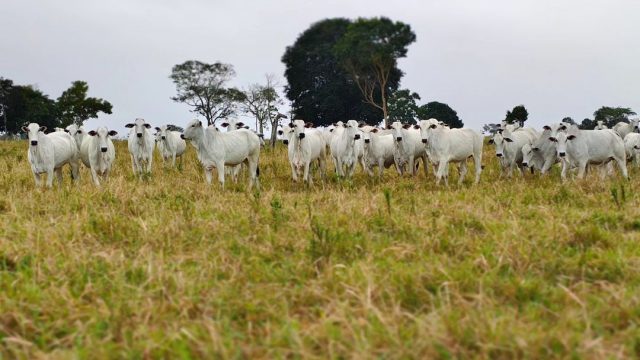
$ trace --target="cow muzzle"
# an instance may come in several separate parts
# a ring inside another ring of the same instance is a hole
[[[165,136],[161,136],[161,140],[165,140],[167,138]]]
[[[181,134],[180,137],[181,139],[186,140],[186,136],[185,138],[184,134]]]
[[[283,140],[283,144],[286,145],[290,144],[289,143],[289,141],[287,140]]]
[[[34,141],[36,140],[32,141],[31,142],[32,147],[33,146],[37,146],[38,142],[39,141]]]
[[[359,140],[360,139],[360,135],[358,134],[357,133],[354,137],[355,140]]]
[[[137,137],[140,138],[141,138],[143,134],[141,133],[137,133]]]
[[[402,141],[402,137],[397,137],[396,140],[397,141],[399,142]]]
[[[305,134],[303,133],[301,133],[298,135],[299,139],[304,139],[305,138]]]
[[[497,157],[501,157],[504,155],[501,153],[497,153],[496,155]]]
[[[101,152],[107,152],[107,147],[101,147]]]
[[[522,164],[524,167],[528,167],[528,163],[527,162],[523,162]]]
[[[559,156],[561,157],[565,157],[566,153],[564,152],[559,152]]]
[[[370,139],[366,139],[365,138],[364,143],[369,144],[370,143]]]
[[[427,139],[422,139],[422,141],[421,139],[422,143],[426,144],[427,143]]]

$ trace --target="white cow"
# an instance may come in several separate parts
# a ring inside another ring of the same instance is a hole
[[[578,178],[583,179],[588,164],[605,164],[612,160],[616,161],[624,177],[628,179],[624,142],[614,131],[609,129],[601,130],[580,130],[575,126],[571,126],[567,133],[559,131],[555,137],[550,137],[550,140],[557,143],[557,152],[559,157],[563,160],[562,179],[566,179],[566,172],[570,165],[575,165],[578,169]]]
[[[595,125],[595,130],[601,130],[608,129],[608,128],[604,123],[604,121],[600,120],[598,120],[597,123],[596,127]]]
[[[304,122],[303,120],[295,120],[288,126],[293,129],[288,146],[288,154],[291,167],[293,180],[297,182],[300,171],[303,171],[303,181],[310,185],[312,184],[312,177],[310,173],[310,164],[317,161],[321,178],[324,179],[326,174],[326,147],[323,136],[321,131],[317,129],[312,129],[313,124]]]
[[[75,124],[71,124],[64,129],[64,131],[70,134],[74,139],[79,150],[86,135],[83,127],[79,127]]]
[[[186,142],[181,137],[181,132],[168,130],[167,125],[162,125],[164,126],[154,128],[157,132],[156,139],[158,147],[164,162],[167,162],[170,158],[172,162],[172,166],[175,166],[177,156],[178,157],[182,157],[186,149]]]
[[[79,158],[78,149],[74,139],[68,134],[64,132],[54,132],[49,134],[45,134],[46,126],[40,126],[36,123],[31,123],[21,129],[28,134],[29,143],[28,160],[32,169],[37,188],[41,185],[41,174],[47,174],[46,187],[52,187],[53,183],[54,171],[58,180],[58,184],[62,185],[62,167],[66,164],[70,164],[72,172],[72,177],[76,182],[79,178]]]
[[[151,173],[153,156],[154,142],[153,136],[149,130],[151,127],[144,119],[138,118],[134,122],[126,124],[125,127],[131,129],[128,139],[128,148],[131,155],[133,172],[136,174]]]
[[[557,143],[551,141],[550,138],[555,136],[560,132],[566,132],[570,125],[569,123],[562,122],[549,125],[544,125],[542,133],[532,145],[532,153],[529,155],[525,155],[525,151],[523,151],[523,164],[525,163],[534,169],[539,170],[541,175],[545,175],[552,166],[560,161],[557,155]]]
[[[393,138],[393,134],[389,133],[384,134],[383,131],[376,128],[374,128],[368,131],[362,131],[362,134],[364,142],[364,154],[365,170],[370,176],[374,176],[373,167],[378,166],[378,176],[382,177],[384,169],[390,167],[395,164],[395,143]]]
[[[501,161],[501,176],[506,172],[509,179],[512,175],[513,169],[517,168],[522,176],[522,169],[525,165],[523,159],[523,146],[527,145],[531,146],[537,138],[531,131],[526,131],[522,128],[521,128],[514,131],[504,130],[497,132],[489,142],[491,144],[495,144],[496,150],[496,155]]]
[[[403,124],[397,121],[391,124],[390,126],[395,144],[395,160],[396,168],[399,174],[403,176],[405,169],[405,165],[412,176],[417,175],[417,160],[422,159],[425,175],[428,175],[428,166],[426,149],[426,145],[422,141],[418,124],[414,126],[407,124]]]
[[[225,165],[229,165],[233,166],[238,164],[247,163],[249,171],[250,181],[249,188],[251,189],[254,184],[258,187],[260,144],[258,136],[254,133],[245,129],[223,133],[214,127],[204,127],[201,121],[197,120],[193,120],[187,126],[182,135],[184,139],[191,140],[196,148],[198,158],[203,166],[207,183],[211,184],[212,178],[212,171],[215,166],[218,173],[218,181],[224,189]]]
[[[358,128],[358,123],[354,120],[349,120],[342,126],[336,126],[333,132],[334,134],[331,141],[331,153],[338,175],[342,177],[346,176],[351,177],[355,170],[356,165],[359,161],[363,165],[364,146]]]
[[[626,154],[627,159],[632,159],[636,167],[640,167],[640,134],[633,132],[628,134],[624,139],[625,148]]]
[[[90,170],[94,184],[100,187],[100,182],[99,178],[101,177],[106,181],[112,165],[115,160],[115,148],[111,139],[117,132],[113,130],[109,131],[106,127],[100,127],[96,130],[89,131],[81,144],[80,155],[82,161]]]
[[[628,122],[630,123],[621,122],[617,123],[613,128],[613,129],[623,140],[626,136],[626,135],[632,132],[638,132],[639,130],[638,125],[639,127],[640,119],[633,119]]]
[[[482,169],[481,162],[482,158],[483,138],[479,132],[469,129],[450,128],[435,124],[431,124],[426,128],[422,125],[427,123],[421,121],[419,125],[423,143],[426,143],[431,157],[433,157],[433,162],[438,164],[438,169],[436,175],[436,184],[439,184],[440,180],[444,177],[445,184],[448,185],[448,166],[449,162],[456,162],[460,163],[458,184],[461,184],[467,172],[467,159],[473,156],[475,164],[475,183],[479,182]]]

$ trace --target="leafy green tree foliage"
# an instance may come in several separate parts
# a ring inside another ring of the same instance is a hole
[[[87,83],[83,81],[74,81],[69,89],[64,91],[61,96],[57,99],[57,106],[61,127],[65,127],[71,124],[75,124],[81,127],[85,121],[91,118],[97,118],[99,111],[110,115],[113,107],[109,102],[99,98],[87,97],[89,87]]]
[[[57,110],[55,102],[35,87],[29,86],[13,85],[10,80],[4,79],[1,82],[2,89],[0,99],[0,107],[2,111],[3,122],[0,131],[12,134],[17,134],[21,132],[21,127],[28,123],[34,122],[46,127],[52,132],[54,128],[61,125],[57,117]]]
[[[586,130],[592,130],[597,126],[597,122],[588,118],[586,118],[577,126],[581,129]]]
[[[382,111],[363,102],[361,93],[351,76],[339,62],[333,51],[335,44],[342,38],[351,22],[347,19],[341,18],[323,20],[312,25],[297,38],[294,44],[287,48],[282,58],[285,68],[285,75],[288,84],[285,88],[285,95],[292,102],[293,117],[310,121],[319,126],[325,126],[340,120],[357,119],[372,124],[378,123],[383,117]],[[390,74],[389,87],[393,89],[397,89],[401,75],[398,69]]]
[[[415,120],[418,116],[418,106],[415,100],[420,100],[420,96],[418,94],[407,89],[403,89],[395,92],[389,99],[388,104],[389,120],[390,122],[399,121],[403,123],[415,123]]]
[[[218,62],[211,64],[193,60],[173,66],[170,77],[176,86],[177,94],[172,100],[192,106],[192,112],[202,115],[207,119],[208,125],[214,125],[218,119],[225,118],[236,113],[238,103],[244,99],[244,93],[238,89],[226,86],[229,81],[236,75],[232,65]]]
[[[505,121],[510,124],[512,124],[519,121],[522,126],[524,123],[528,118],[528,112],[525,107],[524,105],[517,105],[519,106],[515,106],[512,110],[508,110],[506,114]]]
[[[397,67],[397,60],[406,56],[409,44],[415,42],[416,37],[410,26],[401,22],[396,22],[384,17],[379,18],[360,18],[349,25],[346,32],[337,42],[334,47],[334,52],[339,61],[350,74],[361,92],[365,102],[382,111],[385,121],[385,125],[388,125],[388,100],[394,89],[390,86],[392,77],[397,76],[401,77],[402,73]]]
[[[629,122],[629,117],[637,114],[629,108],[619,107],[611,107],[603,106],[594,112],[594,124],[597,124],[597,121],[604,121],[604,123],[607,127],[611,128],[619,122]]]
[[[444,103],[433,101],[419,107],[417,112],[420,119],[425,119],[434,118],[445,123],[449,125],[450,128],[461,128],[465,125],[459,117],[458,118],[457,112],[448,105]]]
[[[577,123],[570,117],[565,117],[560,121],[567,123],[575,125]]]

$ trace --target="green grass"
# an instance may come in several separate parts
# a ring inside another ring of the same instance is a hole
[[[401,178],[387,170],[384,181],[369,180],[359,169],[353,181],[340,181],[331,173],[326,183],[318,181],[312,189],[292,183],[284,147],[261,154],[261,192],[246,192],[246,178],[238,185],[228,182],[224,193],[217,185],[207,186],[190,146],[181,170],[166,169],[156,160],[153,175],[140,181],[133,176],[125,143],[117,143],[117,160],[111,180],[98,190],[91,184],[89,172],[83,168],[80,185],[72,185],[66,169],[64,187],[48,190],[36,189],[26,158],[25,142],[0,142],[0,358],[237,358],[563,358],[607,358],[640,356],[640,231],[639,172],[633,168],[630,183],[617,178],[601,181],[596,173],[581,181],[560,182],[557,169],[547,178],[499,179],[497,163],[487,147],[481,184],[473,187],[470,176],[463,186],[435,187],[433,177]]]

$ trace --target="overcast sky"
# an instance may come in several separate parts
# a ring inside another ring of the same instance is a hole
[[[349,0],[257,0],[253,1],[189,0],[4,0],[1,5],[3,30],[0,34],[0,76],[12,79],[16,84],[33,84],[55,99],[76,79],[89,82],[91,96],[101,97],[113,103],[113,113],[88,122],[88,128],[104,124],[124,133],[123,124],[141,116],[154,125],[173,123],[182,125],[194,117],[187,107],[169,100],[176,90],[168,76],[173,65],[191,59],[207,62],[219,61],[234,64],[237,75],[232,84],[239,87],[263,81],[265,73],[275,73],[284,85],[282,54],[309,25],[324,18],[385,16],[410,24],[418,37],[399,66],[405,73],[401,86],[420,93],[423,102],[438,101],[447,103],[455,109],[468,127],[479,128],[485,123],[501,121],[507,109],[523,103],[530,112],[530,124],[537,127],[570,116],[579,121],[593,113],[600,106],[627,106],[640,112],[640,0],[506,0],[488,1],[466,0],[407,1]]]

